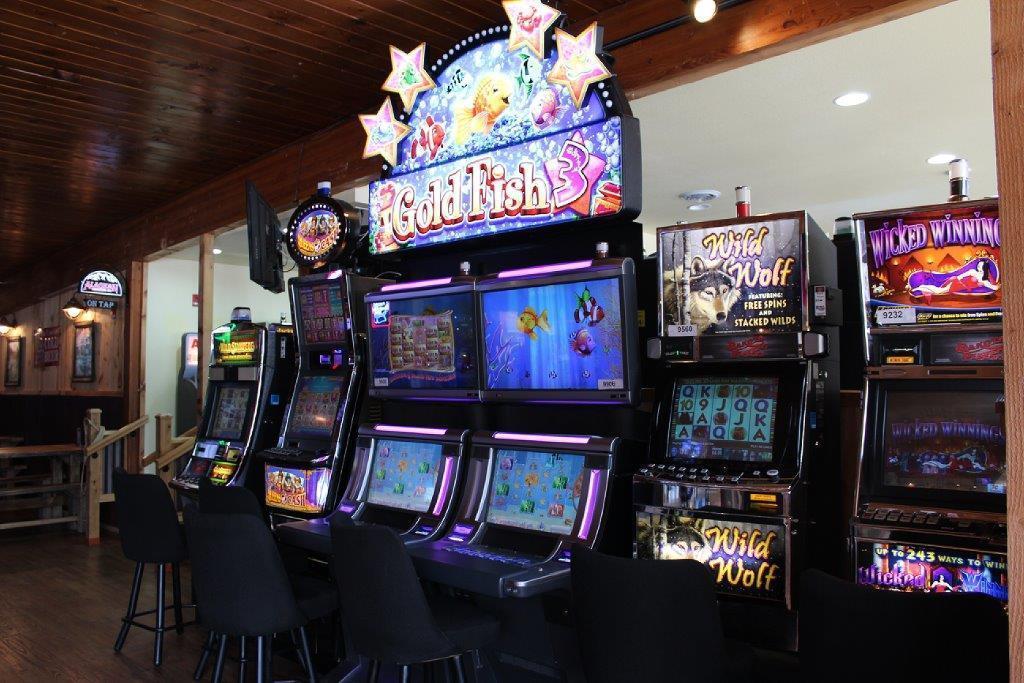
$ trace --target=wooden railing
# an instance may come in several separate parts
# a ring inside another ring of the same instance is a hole
[[[193,428],[176,437],[172,435],[172,428],[173,416],[165,414],[159,414],[155,417],[156,425],[156,450],[143,458],[140,463],[140,469],[154,464],[158,474],[165,483],[169,483],[175,473],[172,465],[181,457],[190,453],[194,446],[197,429]]]
[[[144,416],[118,429],[109,431],[102,426],[102,411],[98,409],[91,409],[86,412],[84,423],[85,444],[83,451],[87,472],[86,504],[87,508],[86,536],[88,544],[97,544],[100,539],[100,508],[102,504],[114,501],[112,478],[114,468],[124,466],[125,462],[124,440],[130,437],[143,428],[148,422],[148,416]]]

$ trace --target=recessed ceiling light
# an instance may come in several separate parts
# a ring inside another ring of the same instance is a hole
[[[860,105],[866,102],[870,99],[870,95],[868,93],[859,91],[852,91],[839,96],[834,99],[834,104],[841,107],[850,107]]]
[[[223,253],[222,249],[218,248],[213,248],[211,252],[215,255],[219,255]]]
[[[934,165],[945,165],[958,158],[957,155],[949,153],[939,153],[928,158],[926,163]]]
[[[691,211],[703,211],[711,208],[711,205],[707,203],[695,203],[697,204],[692,204],[687,207]]]

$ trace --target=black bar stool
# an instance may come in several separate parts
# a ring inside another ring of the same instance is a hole
[[[443,660],[454,665],[459,683],[466,681],[462,655],[485,647],[497,639],[500,627],[498,620],[468,602],[451,598],[426,596],[403,542],[391,528],[373,525],[352,525],[335,517],[331,522],[333,560],[331,564],[340,597],[342,618],[355,652],[372,660],[369,680],[378,681],[380,663],[399,665],[402,683],[408,682],[412,665],[428,665]]]
[[[255,638],[257,643],[257,678],[262,683],[270,679],[272,664],[271,642],[274,634],[295,632],[302,663],[311,682],[315,680],[306,628],[307,622],[327,616],[337,609],[337,592],[329,583],[309,578],[293,583],[287,574],[271,533],[263,521],[251,514],[208,514],[200,512],[186,515],[186,526],[192,558],[193,574],[204,622],[220,640],[213,681],[219,681],[222,674],[228,636]]]
[[[1007,681],[1009,677],[1009,645],[1008,620],[1001,603],[993,597],[979,593],[925,593],[879,590],[838,579],[818,570],[807,570],[801,577],[799,637],[801,670],[805,681],[860,682],[877,678],[879,672],[907,672],[907,676],[920,681]]]
[[[180,635],[187,624],[182,618],[182,608],[194,605],[183,605],[181,596],[180,563],[188,557],[183,531],[176,514],[170,493],[163,481],[155,475],[130,474],[117,467],[113,477],[113,486],[120,538],[124,555],[136,563],[128,607],[114,646],[116,652],[121,652],[131,626],[136,626],[155,633],[153,665],[158,666],[162,663],[163,634],[172,628]],[[139,613],[137,605],[145,564],[156,565],[157,591],[156,608]],[[165,627],[164,614],[169,607],[165,604],[165,567],[168,563],[172,567],[173,607],[175,622],[171,627]],[[155,613],[155,627],[140,623],[137,618]]]
[[[586,679],[591,683],[630,681],[685,681],[695,683],[754,680],[755,655],[752,648],[723,638],[715,586],[709,568],[693,560],[654,561],[619,558],[575,546],[571,558],[572,602]]]

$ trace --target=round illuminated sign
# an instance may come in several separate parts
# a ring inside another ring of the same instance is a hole
[[[355,209],[331,198],[317,195],[301,204],[292,215],[288,225],[287,236],[287,246],[292,259],[298,264],[314,268],[318,268],[338,259],[347,252],[353,251],[358,233],[358,219]]]
[[[116,298],[123,298],[125,289],[123,281],[117,273],[106,270],[93,270],[87,274],[80,280],[79,293],[89,295]]]

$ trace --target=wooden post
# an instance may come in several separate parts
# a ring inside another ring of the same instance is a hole
[[[199,309],[198,332],[199,346],[198,371],[197,412],[201,420],[203,402],[206,389],[210,350],[212,342],[214,286],[214,263],[212,250],[214,242],[214,233],[204,233],[200,239],[199,270]]]
[[[88,478],[86,511],[87,509],[87,544],[96,546],[100,541],[100,497],[102,493],[102,481],[103,469],[102,452],[91,455],[84,465],[87,469]],[[83,432],[85,446],[94,442],[100,435],[102,431],[102,411],[98,409],[88,409],[86,415]]]
[[[1002,233],[1002,284],[1004,316],[1007,484],[1007,506],[1011,680],[1024,681],[1024,649],[1020,645],[1024,640],[1024,338],[1024,241],[1015,238],[1024,235],[1024,160],[1020,152],[1024,149],[1024,43],[1021,39],[1021,28],[1024,24],[1024,4],[1017,0],[991,0],[991,16],[997,165]]]
[[[133,261],[129,264],[127,276],[127,300],[125,306],[122,388],[125,400],[125,423],[131,423],[145,413],[145,325],[147,290],[147,267],[145,262]],[[131,473],[138,473],[139,464],[144,454],[144,429],[131,434],[124,442],[124,468]]]

